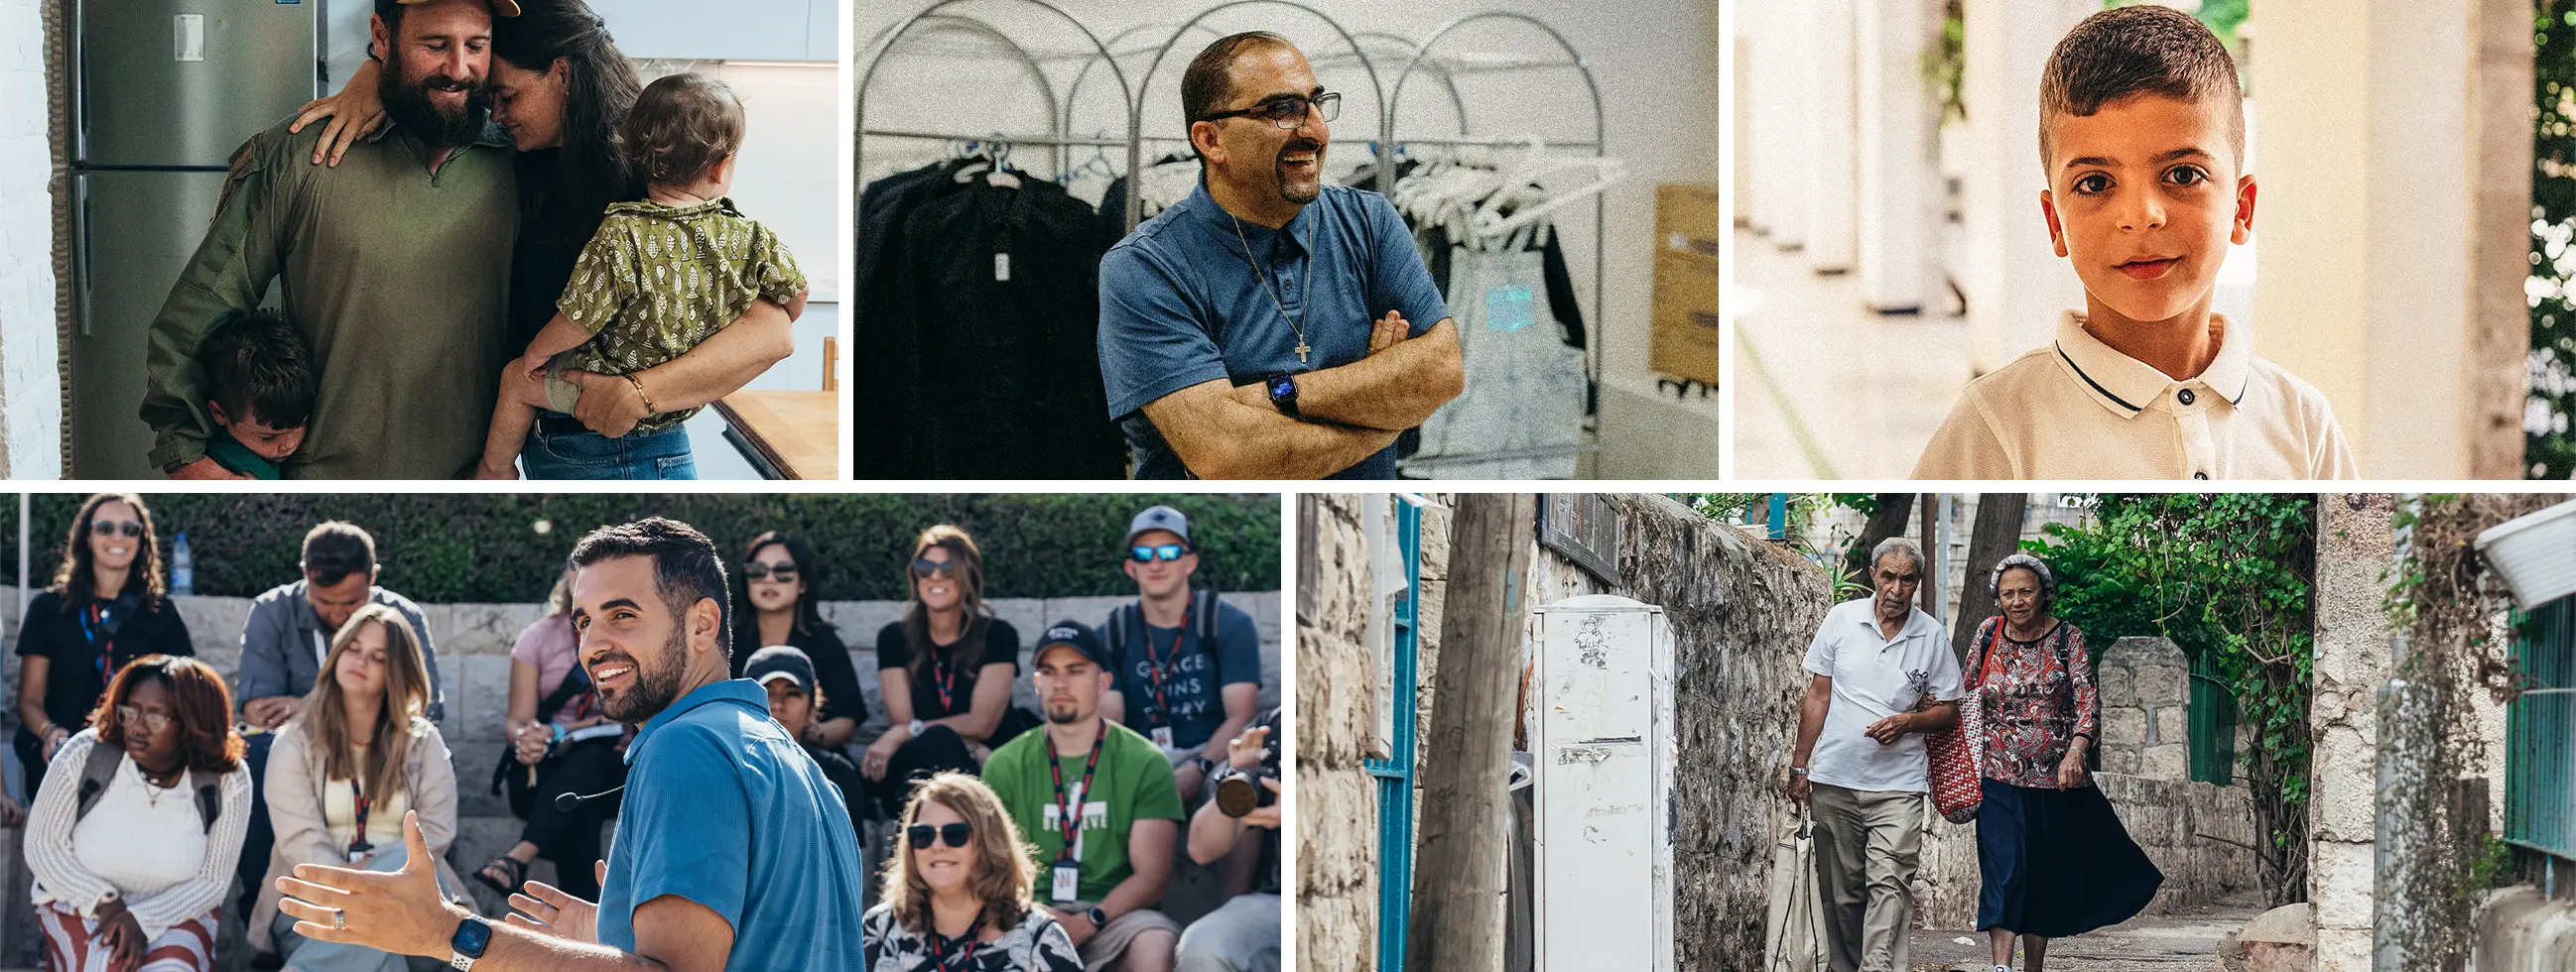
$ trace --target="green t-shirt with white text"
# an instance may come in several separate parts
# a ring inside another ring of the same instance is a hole
[[[1089,793],[1078,793],[1088,756],[1062,756],[1058,761],[1066,791],[1083,807],[1076,848],[1081,870],[1080,900],[1097,903],[1133,873],[1127,850],[1132,823],[1144,819],[1185,819],[1169,759],[1145,737],[1117,723],[1105,723],[1107,731]],[[991,754],[982,777],[1009,811],[1024,840],[1033,846],[1038,873],[1034,890],[1040,903],[1051,904],[1052,868],[1064,846],[1053,779],[1047,767],[1047,733],[1042,728],[1023,733]]]

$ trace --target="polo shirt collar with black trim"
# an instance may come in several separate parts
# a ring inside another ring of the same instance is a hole
[[[2133,417],[2169,398],[2173,404],[2162,406],[2166,411],[2189,411],[2195,406],[2208,406],[2207,396],[2221,397],[2232,406],[2243,403],[2252,375],[2252,357],[2246,335],[2228,334],[2228,323],[2221,315],[2211,315],[2220,325],[2221,341],[2218,355],[2199,376],[2177,381],[2156,368],[2116,350],[2089,332],[2083,314],[2068,310],[2061,316],[2054,348],[2062,364],[2072,372],[2092,399],[2116,416]]]

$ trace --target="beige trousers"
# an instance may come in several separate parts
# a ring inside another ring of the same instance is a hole
[[[1911,911],[1910,883],[1918,868],[1926,793],[1857,791],[1816,782],[1810,786],[1815,824],[1814,853],[1819,892],[1823,896],[1828,959],[1832,972],[1906,972]]]

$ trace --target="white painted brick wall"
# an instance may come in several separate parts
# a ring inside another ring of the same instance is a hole
[[[51,160],[48,139],[42,0],[0,0],[0,458],[8,475],[19,478],[58,478],[61,474],[59,428],[61,420],[50,193]]]

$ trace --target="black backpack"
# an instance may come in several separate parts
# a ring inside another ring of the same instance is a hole
[[[75,822],[85,817],[100,799],[126,755],[123,749],[94,741],[84,760],[76,799]],[[215,782],[200,780],[195,768],[186,770],[186,787],[193,791],[205,833],[209,834],[221,814],[222,802],[220,793]]]

